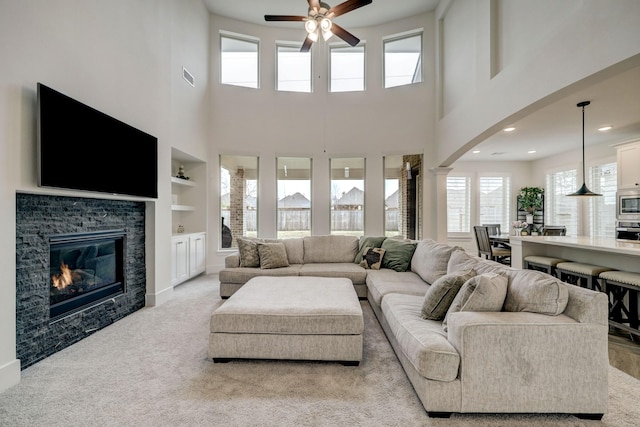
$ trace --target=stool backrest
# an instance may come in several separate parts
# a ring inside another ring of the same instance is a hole
[[[564,226],[544,226],[542,232],[543,236],[565,236],[566,234],[566,227]]]

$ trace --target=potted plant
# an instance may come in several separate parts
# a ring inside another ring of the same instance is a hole
[[[533,222],[533,216],[536,211],[541,209],[543,205],[543,201],[542,196],[544,193],[544,189],[540,187],[524,187],[520,189],[518,198],[519,204],[519,208],[527,212],[526,217],[526,222],[532,226]]]
[[[518,201],[519,199],[520,208],[526,211],[530,214],[532,214],[537,210],[541,210],[543,201],[541,196],[544,194],[544,189],[540,187],[524,187],[520,189],[519,196]]]

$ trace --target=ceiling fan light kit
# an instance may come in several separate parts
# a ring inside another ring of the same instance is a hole
[[[595,193],[588,189],[586,185],[585,172],[585,108],[586,106],[590,105],[590,101],[582,101],[576,105],[582,109],[582,173],[583,183],[581,187],[575,192],[567,195],[568,196],[602,196],[602,194]]]
[[[321,31],[323,38],[327,42],[334,34],[354,48],[361,40],[356,37],[335,23],[333,19],[348,12],[372,3],[372,0],[348,0],[334,7],[318,0],[308,0],[308,16],[282,15],[265,15],[265,21],[275,21],[304,22],[305,29],[307,34],[300,51],[305,52],[309,51],[312,44],[318,40]]]

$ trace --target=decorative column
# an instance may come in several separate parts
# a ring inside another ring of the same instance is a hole
[[[443,167],[438,167],[431,169],[431,171],[435,177],[435,199],[436,231],[436,241],[446,243],[448,239],[447,232],[447,176],[453,168]]]

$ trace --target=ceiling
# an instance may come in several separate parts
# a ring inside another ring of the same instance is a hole
[[[504,124],[517,128],[509,133],[499,130],[474,147],[479,153],[468,152],[458,159],[464,161],[530,161],[581,148],[582,134],[582,110],[575,105],[579,102],[588,100],[592,102],[585,110],[585,146],[604,143],[619,143],[640,137],[640,61],[635,60],[634,67],[627,66],[589,78],[541,101],[521,112],[515,114],[512,121]],[[256,24],[280,27],[296,27],[301,23],[265,22],[264,15],[307,15],[308,3],[304,0],[203,0],[211,13]],[[347,29],[377,25],[410,16],[435,10],[440,0],[375,0],[370,4],[338,17],[335,21]],[[609,132],[598,132],[598,128],[605,125],[614,126]],[[328,3],[334,7],[342,2]]]
[[[295,15],[306,16],[309,6],[307,0],[204,0],[205,4],[211,13],[239,20],[257,24],[273,26],[292,27],[300,26],[301,23],[265,22],[264,15]],[[340,16],[336,18],[336,22],[346,29],[378,25],[384,23],[435,10],[440,0],[374,0],[372,3]],[[326,1],[330,6],[337,6],[344,1]],[[398,7],[399,3],[403,7]]]

